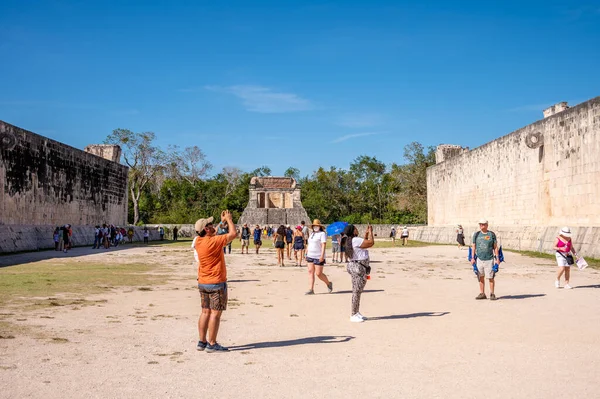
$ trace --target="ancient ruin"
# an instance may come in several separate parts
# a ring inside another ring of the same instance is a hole
[[[105,222],[123,226],[127,221],[127,185],[128,167],[119,163],[121,149],[117,146],[98,145],[86,147],[87,151],[80,150],[1,121],[0,122],[0,226],[0,252],[7,252],[44,248],[52,245],[52,232],[54,227],[68,223],[74,226],[91,226]]]
[[[286,177],[252,177],[249,189],[249,201],[239,221],[240,224],[247,223],[250,225],[277,225],[284,224],[296,225],[303,221],[309,222],[308,216],[301,202],[301,190],[295,179]]]

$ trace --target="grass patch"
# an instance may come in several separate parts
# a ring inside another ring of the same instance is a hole
[[[536,251],[530,251],[518,250],[506,249],[505,251],[519,254],[525,256],[529,257],[536,258],[551,260],[556,262],[556,258],[554,254],[545,253]],[[590,268],[596,269],[600,269],[600,259],[584,257]]]
[[[385,240],[377,240],[376,238],[375,243],[373,248],[401,248],[403,247],[400,240],[396,240],[395,246],[392,241]],[[435,246],[444,245],[451,245],[449,244],[445,244],[425,242],[413,240],[409,240],[404,247],[412,248],[419,247]]]
[[[132,286],[144,286],[163,283],[167,277],[148,273],[159,266],[148,264],[127,264],[35,262],[0,269],[0,307],[14,300],[29,300],[41,297],[52,297],[53,301],[44,304],[47,306],[63,306],[67,304],[78,304],[70,302],[66,303],[53,297],[58,293],[73,294],[95,294],[107,291],[113,287]],[[84,299],[78,301],[83,304]]]

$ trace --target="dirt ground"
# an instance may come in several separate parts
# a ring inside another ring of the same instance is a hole
[[[362,299],[361,312],[370,319],[363,323],[350,323],[351,280],[342,265],[326,266],[326,272],[334,284],[334,294],[327,294],[324,284],[317,282],[314,296],[302,295],[307,288],[306,268],[277,267],[274,250],[269,248],[260,255],[227,254],[230,285],[229,307],[224,315],[218,341],[232,350],[228,353],[197,352],[197,318],[200,308],[192,256],[182,245],[151,248],[137,247],[110,253],[112,263],[143,259],[161,264],[171,275],[167,284],[141,290],[133,286],[85,298],[96,304],[83,307],[68,306],[40,309],[5,317],[6,321],[19,324],[27,333],[0,340],[0,398],[191,398],[206,397],[233,398],[353,398],[600,398],[600,379],[596,376],[600,365],[600,272],[593,270],[573,271],[572,290],[554,289],[555,265],[550,261],[508,253],[497,279],[497,301],[474,301],[479,288],[466,259],[466,251],[452,246],[376,249],[371,251],[373,273]],[[105,259],[109,254],[76,248],[64,261]],[[54,252],[14,255],[11,260],[18,263],[39,262]],[[10,314],[11,309],[0,309],[0,313]]]

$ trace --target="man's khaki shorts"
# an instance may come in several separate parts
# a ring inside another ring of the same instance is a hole
[[[249,246],[249,239],[242,239],[241,241],[241,245],[247,247]]]
[[[494,264],[494,260],[493,259],[489,260],[482,260],[478,258],[476,261],[477,268],[479,273],[479,277],[484,277],[489,279],[493,279],[494,278],[495,274],[492,269],[492,268]]]
[[[201,307],[204,309],[209,309],[213,310],[222,311],[226,310],[227,306],[228,296],[227,287],[227,283],[211,284],[198,284],[198,288],[200,293],[201,299]]]

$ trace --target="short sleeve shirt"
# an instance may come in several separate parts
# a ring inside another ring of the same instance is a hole
[[[322,245],[327,242],[327,236],[325,232],[313,232],[309,237],[308,242],[307,257],[313,258],[317,259],[321,257]]]
[[[482,260],[493,260],[493,249],[496,242],[495,236],[489,231],[486,233],[479,231],[478,236],[476,231],[473,236],[472,242],[474,242],[476,250],[475,250],[477,257]],[[477,236],[476,241],[475,240],[476,234]]]
[[[223,248],[227,243],[228,239],[228,235],[221,235],[217,236],[211,236],[199,237],[196,241],[195,248],[198,255],[199,262],[198,269],[198,284],[219,284],[227,281],[227,277],[224,253]]]
[[[261,232],[262,233],[260,229],[255,229],[253,234],[254,240],[260,240],[261,236]]]
[[[339,243],[340,241],[340,236],[339,234],[335,234],[331,236],[332,240],[332,243]]]
[[[367,249],[360,248],[364,241],[364,239],[359,237],[353,237],[352,240],[353,253],[352,260],[360,261],[361,260],[365,260],[369,259],[369,253]]]

